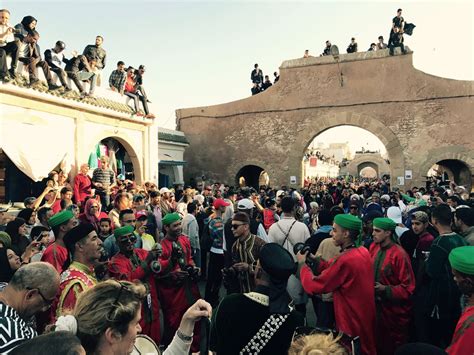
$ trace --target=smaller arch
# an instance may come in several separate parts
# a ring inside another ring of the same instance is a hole
[[[236,184],[241,187],[245,186],[252,187],[258,189],[262,185],[268,185],[269,178],[267,173],[262,167],[255,165],[245,165],[238,171],[235,177]]]
[[[472,185],[472,175],[471,171],[466,163],[460,160],[454,159],[446,159],[439,161],[432,166],[437,166],[437,173],[441,175],[443,180],[447,180],[454,181],[458,185],[464,186],[470,190]]]
[[[366,166],[359,170],[359,176],[365,178],[376,178],[379,176],[378,171],[371,166]]]
[[[362,174],[363,170],[368,169],[372,169],[375,173],[375,177],[378,177],[379,175],[379,165],[373,162],[363,162],[357,165],[357,174],[358,176],[362,176]],[[371,174],[371,178],[372,176],[374,174]]]

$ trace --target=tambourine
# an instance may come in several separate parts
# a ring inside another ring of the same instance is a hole
[[[138,334],[136,339],[131,354],[134,355],[153,355],[157,354],[160,355],[161,353],[158,346],[151,338],[146,335],[142,334]]]

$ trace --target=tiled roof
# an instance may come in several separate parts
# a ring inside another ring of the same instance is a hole
[[[129,114],[133,114],[134,112],[132,108],[128,105],[123,102],[119,102],[115,101],[105,98],[97,96],[93,98],[87,97],[81,98],[79,93],[77,91],[73,90],[65,94],[63,88],[56,90],[52,91],[48,91],[47,84],[42,82],[41,84],[33,88],[30,88],[26,80],[22,77],[18,75],[18,78],[9,83],[22,88],[26,88],[44,93],[50,94],[50,95],[87,104],[112,110],[118,112]]]
[[[183,135],[174,134],[162,132],[159,131],[158,134],[158,140],[173,142],[187,144],[189,144],[189,142],[185,136]]]

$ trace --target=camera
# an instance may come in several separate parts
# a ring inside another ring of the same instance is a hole
[[[172,259],[176,260],[180,266],[185,264],[183,251],[181,247],[175,242],[173,242],[172,245],[172,251],[171,255]]]
[[[301,252],[301,254],[305,254],[306,252],[310,252],[310,246],[305,244],[306,243],[298,242],[300,243],[296,243],[293,247],[293,252],[295,255]]]
[[[299,253],[303,254],[307,253],[305,262],[308,267],[312,270],[313,274],[317,274],[316,269],[317,271],[318,261],[319,260],[315,260],[311,257],[310,252],[310,246],[300,242],[296,243],[293,247],[293,252],[295,255]]]
[[[187,265],[183,267],[182,270],[188,273],[189,277],[192,281],[197,281],[199,277],[199,270],[191,265]]]

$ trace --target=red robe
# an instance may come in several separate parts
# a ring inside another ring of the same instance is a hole
[[[142,317],[139,325],[142,327],[142,333],[150,337],[158,344],[160,344],[161,333],[160,332],[160,308],[154,274],[151,272],[147,273],[140,265],[135,265],[131,259],[120,253],[118,253],[110,260],[108,268],[110,276],[118,280],[124,280],[132,282],[138,280],[145,284],[150,292],[147,296],[142,307]],[[140,261],[144,261],[148,255],[148,251],[137,248],[134,249],[135,259],[137,256]]]
[[[348,249],[328,262],[320,260],[317,271],[319,275],[315,276],[307,265],[302,266],[300,277],[305,292],[312,295],[333,292],[333,296],[336,325],[336,329],[354,337],[359,335],[362,353],[368,355],[376,354],[375,339],[375,311],[374,288],[373,279],[368,275],[373,275],[373,268],[369,253],[365,247]]]
[[[386,291],[382,296],[377,296],[377,324],[376,328],[377,352],[379,355],[388,354],[393,354],[396,349],[408,341],[412,307],[412,302],[411,298],[415,289],[415,279],[409,256],[403,248],[397,244],[393,244],[386,248],[382,249],[379,244],[372,243],[369,251],[374,265],[375,281],[387,286]]]
[[[173,241],[164,238],[161,243],[163,252],[159,260],[161,265],[161,270],[160,275],[162,279],[157,281],[159,295],[163,313],[164,321],[164,331],[162,343],[166,346],[170,343],[175,333],[178,328],[183,315],[188,308],[196,301],[201,298],[198,287],[196,282],[188,279],[179,285],[169,277],[170,272],[181,270],[179,264],[172,261],[171,258]],[[183,258],[186,265],[194,265],[190,243],[189,239],[186,236],[182,235],[176,239],[183,249],[184,254]],[[196,353],[199,349],[199,344],[200,322],[197,322],[194,329],[194,336],[191,350]]]
[[[78,296],[83,292],[94,286],[97,282],[93,272],[88,266],[77,262],[72,262],[68,269],[63,272],[60,277],[60,284],[58,292],[58,295],[52,305],[51,310],[51,321],[54,322],[59,316],[67,314],[66,312],[74,309]]]
[[[468,354],[474,354],[474,306],[470,306],[465,309],[460,318],[457,324],[451,345],[445,350],[449,355]]]
[[[68,257],[68,252],[66,248],[61,246],[56,243],[52,243],[45,249],[41,257],[41,261],[50,263],[58,272],[60,275],[63,271],[63,266]]]

